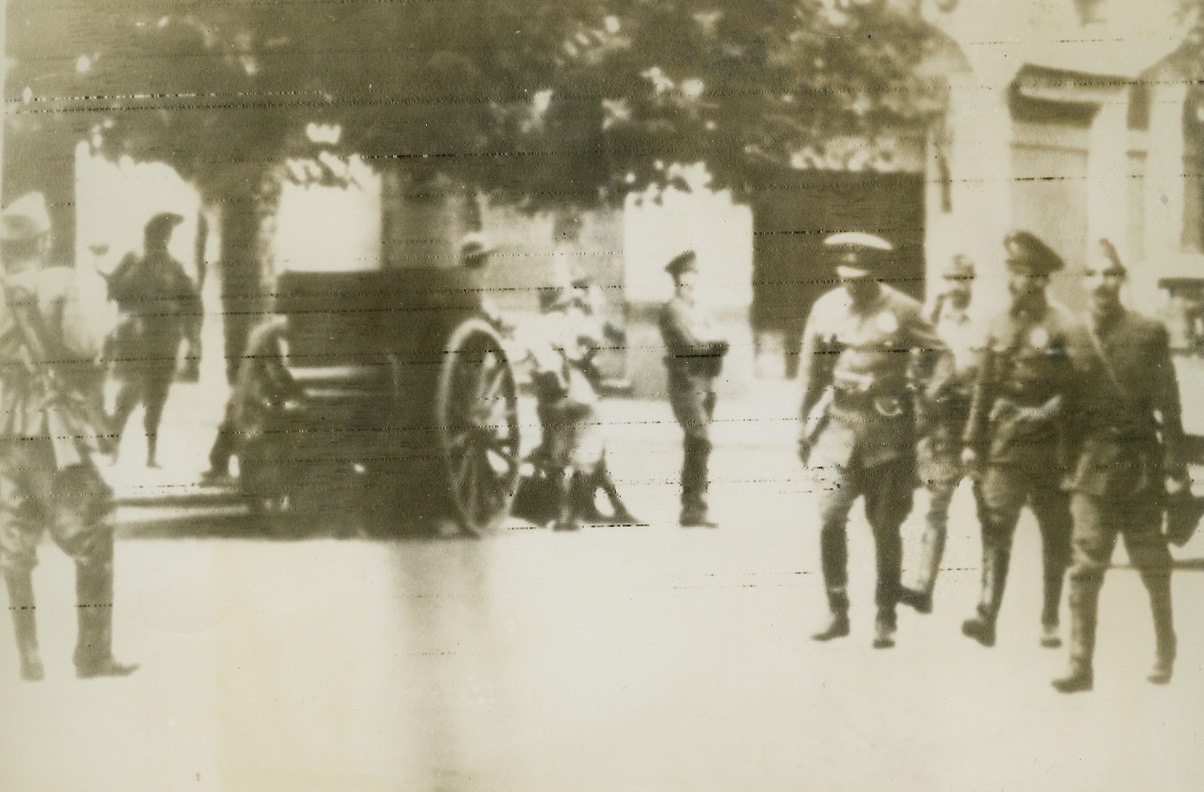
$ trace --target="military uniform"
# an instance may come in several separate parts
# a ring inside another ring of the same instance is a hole
[[[964,442],[976,455],[981,474],[983,566],[981,595],[976,616],[963,624],[963,633],[988,646],[995,642],[995,626],[1005,587],[1015,529],[1021,508],[1027,503],[1036,516],[1043,540],[1044,597],[1042,611],[1043,645],[1056,647],[1061,593],[1068,560],[1071,523],[1068,495],[1061,487],[1066,468],[1064,411],[1074,396],[1074,372],[1069,350],[1079,323],[1066,308],[1046,300],[1042,299],[1019,302],[989,321],[983,363],[974,387]],[[1024,257],[1009,263],[1044,276],[1061,267],[1061,260],[1034,236],[1023,235]]]
[[[108,429],[94,424],[98,410],[87,401],[99,395],[90,387],[92,362],[71,341],[82,329],[70,327],[70,279],[62,271],[41,269],[40,254],[25,248],[18,257],[10,255],[10,245],[24,246],[50,231],[42,197],[35,193],[16,202],[3,213],[3,238],[6,271],[0,286],[5,300],[0,309],[0,567],[6,580],[24,679],[37,680],[44,676],[37,638],[31,571],[37,562],[37,546],[46,531],[76,564],[79,633],[74,658],[79,677],[128,675],[135,668],[117,663],[111,655],[111,621],[113,590],[113,493],[92,463],[97,441]]]
[[[823,472],[828,479],[820,495],[821,551],[824,580],[834,626],[815,637],[822,640],[847,634],[847,517],[857,498],[862,496],[876,545],[878,630],[875,646],[890,646],[900,581],[902,547],[899,528],[911,510],[915,483],[915,413],[912,399],[915,369],[908,351],[921,351],[928,358],[920,372],[925,380],[932,369],[932,357],[947,349],[923,314],[921,303],[885,285],[874,283],[876,294],[863,303],[855,302],[845,288],[830,291],[815,303],[805,327],[800,363],[803,387],[801,452],[808,467]],[[863,255],[865,245],[881,245],[874,250],[889,251],[886,241],[862,242],[863,234],[840,234],[827,243]]]
[[[144,427],[147,439],[147,465],[156,465],[158,428],[174,376],[181,339],[188,339],[191,356],[199,349],[199,328],[203,310],[199,293],[180,262],[169,255],[164,240],[162,249],[152,248],[151,237],[170,234],[170,228],[183,219],[177,214],[160,214],[147,223],[148,250],[143,257],[127,256],[109,277],[109,294],[119,307],[121,317],[114,336],[114,376],[123,381],[116,400],[115,417],[116,430],[120,433],[133,410],[140,402],[145,406]]]
[[[928,506],[916,574],[911,586],[901,589],[901,600],[924,613],[931,612],[933,591],[946,544],[949,510],[964,473],[961,457],[962,437],[968,417],[972,390],[977,374],[984,342],[981,324],[966,308],[956,307],[949,299],[939,299],[927,313],[939,336],[950,349],[950,370],[941,392],[934,398],[921,401],[917,453],[917,472],[928,493]],[[945,273],[946,279],[973,279],[973,266],[959,261]],[[980,522],[982,517],[981,490],[976,479],[973,483],[973,492]]]
[[[711,451],[710,426],[716,403],[714,384],[728,347],[726,341],[718,339],[703,308],[694,301],[675,296],[664,305],[658,325],[666,348],[665,364],[667,368],[669,397],[675,418],[684,431],[684,452],[681,473],[681,521],[683,525],[710,525],[707,517],[708,469]],[[694,253],[688,252],[675,258],[666,268],[676,279],[682,272],[694,269]]]
[[[1069,602],[1072,621],[1070,651],[1071,675],[1083,675],[1090,683],[1099,593],[1119,533],[1124,538],[1127,551],[1147,590],[1154,619],[1157,661],[1152,681],[1167,682],[1176,654],[1170,587],[1171,560],[1161,528],[1165,475],[1186,480],[1179,391],[1165,327],[1156,321],[1122,309],[1082,330],[1086,341],[1078,345],[1076,356],[1081,359],[1082,393],[1073,419],[1077,446],[1070,480],[1071,510],[1074,520]]]

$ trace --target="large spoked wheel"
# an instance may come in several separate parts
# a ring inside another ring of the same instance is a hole
[[[447,343],[441,367],[436,398],[437,422],[452,516],[466,532],[479,536],[493,532],[508,515],[518,481],[520,462],[519,426],[516,388],[512,370],[498,334],[485,321],[473,319],[458,326]]]

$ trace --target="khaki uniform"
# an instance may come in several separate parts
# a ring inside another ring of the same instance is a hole
[[[915,479],[915,414],[912,396],[914,370],[908,350],[922,352],[921,380],[929,381],[935,356],[947,350],[915,300],[883,284],[877,295],[868,305],[856,306],[843,288],[831,291],[817,301],[806,324],[800,361],[803,390],[804,441],[809,447],[808,466],[825,474],[828,480],[820,495],[821,549],[824,578],[831,610],[838,616],[848,612],[846,519],[857,497],[864,497],[867,517],[873,531],[877,554],[877,602],[880,616],[893,625],[901,567],[900,527],[911,509]]]
[[[993,629],[1000,608],[1009,565],[1013,537],[1021,508],[1028,503],[1037,519],[1043,539],[1044,599],[1041,620],[1046,629],[1056,628],[1063,581],[1069,558],[1070,519],[1068,494],[1060,488],[1066,468],[1065,440],[1065,410],[1074,399],[1074,373],[1069,350],[1081,325],[1063,306],[1052,303],[1036,310],[1014,308],[993,318],[988,327],[983,363],[973,391],[964,441],[982,460],[983,566],[979,617]]]
[[[1130,559],[1139,572],[1148,593],[1154,620],[1158,658],[1172,662],[1177,648],[1172,619],[1170,582],[1171,559],[1160,527],[1165,475],[1184,476],[1185,460],[1179,391],[1164,325],[1124,309],[1101,324],[1082,329],[1097,336],[1094,343],[1086,336],[1076,350],[1083,379],[1079,407],[1073,416],[1076,442],[1070,484],[1073,527],[1073,566],[1070,573],[1071,661],[1074,670],[1091,672],[1099,592],[1119,533],[1123,536]]]
[[[665,363],[667,368],[669,397],[674,415],[684,434],[684,452],[681,473],[681,498],[683,522],[706,516],[709,484],[709,459],[712,449],[709,431],[716,403],[714,381],[720,372],[725,343],[717,339],[716,334],[702,308],[675,296],[662,309],[659,325],[666,349]]]
[[[930,497],[921,543],[921,553],[914,589],[927,596],[931,596],[946,543],[949,509],[964,473],[961,457],[963,432],[968,418],[972,391],[981,360],[984,342],[984,333],[980,323],[966,310],[944,303],[928,314],[934,319],[937,333],[950,349],[951,374],[938,399],[924,402],[917,453],[917,472]],[[973,490],[980,521],[982,517],[981,488],[975,480]]]
[[[0,307],[0,569],[5,575],[25,678],[41,679],[42,670],[38,654],[31,570],[37,564],[37,548],[45,532],[76,562],[79,637],[74,660],[81,676],[130,672],[133,668],[116,665],[111,656],[111,616],[113,585],[113,493],[93,464],[92,456],[106,428],[94,425],[100,403],[92,361],[70,362],[72,329],[67,318],[69,278],[61,271],[33,269],[3,278],[4,303]]]

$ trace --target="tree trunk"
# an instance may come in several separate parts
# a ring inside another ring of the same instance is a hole
[[[244,350],[248,334],[270,308],[270,297],[274,276],[273,236],[280,195],[280,174],[274,169],[269,169],[253,177],[230,185],[218,199],[221,207],[220,259],[219,268],[224,326],[227,379],[233,383]]]

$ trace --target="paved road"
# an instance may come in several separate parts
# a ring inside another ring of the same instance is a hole
[[[932,617],[902,611],[898,648],[874,652],[870,537],[859,516],[851,532],[854,635],[830,646],[807,639],[824,616],[810,488],[791,457],[792,425],[761,405],[755,424],[730,407],[719,431],[715,494],[719,531],[685,531],[672,525],[676,506],[665,494],[679,462],[673,429],[655,407],[632,407],[621,414],[611,461],[649,527],[593,527],[571,536],[514,525],[492,540],[359,538],[348,523],[323,523],[291,539],[270,535],[234,507],[124,509],[116,613],[118,653],[144,665],[132,679],[82,683],[69,674],[73,631],[70,566],[49,546],[36,576],[48,680],[36,685],[17,683],[12,640],[0,639],[0,784],[4,790],[419,790],[611,791],[648,790],[1005,790],[1198,789],[1204,776],[1203,543],[1188,547],[1175,580],[1182,658],[1172,686],[1154,689],[1143,680],[1153,649],[1143,590],[1131,569],[1113,571],[1104,590],[1096,692],[1061,698],[1047,686],[1066,661],[1063,653],[1038,648],[1039,545],[1034,524],[1023,522],[996,650],[985,650],[961,637],[957,626],[975,602],[978,550],[965,491]]]

